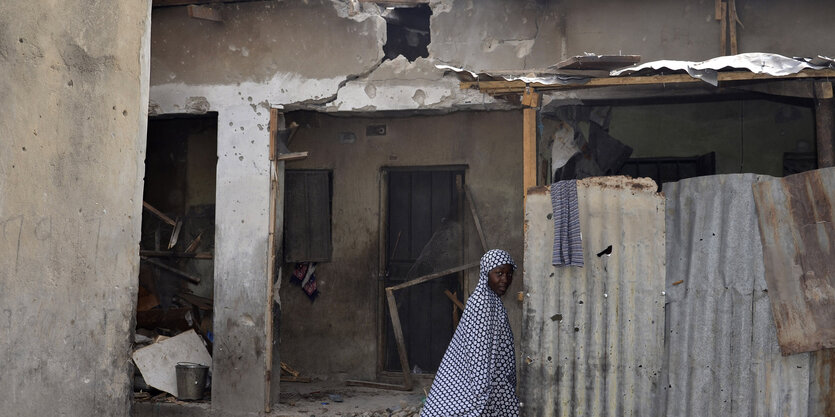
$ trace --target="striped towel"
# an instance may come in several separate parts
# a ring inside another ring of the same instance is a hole
[[[584,265],[583,258],[582,238],[579,220],[579,213],[576,180],[563,180],[550,185],[554,225],[554,234],[553,265],[565,265],[582,267]]]

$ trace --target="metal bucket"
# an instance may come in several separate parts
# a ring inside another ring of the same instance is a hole
[[[209,367],[205,365],[187,362],[179,362],[176,366],[176,374],[178,395],[177,398],[181,400],[198,400],[202,399],[206,384]]]

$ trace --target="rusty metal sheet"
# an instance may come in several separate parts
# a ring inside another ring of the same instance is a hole
[[[529,416],[645,416],[662,415],[660,398],[663,394],[661,379],[664,351],[664,308],[665,250],[664,197],[656,192],[656,185],[651,179],[630,179],[626,177],[603,177],[578,180],[578,193],[585,267],[554,267],[551,263],[554,232],[549,191],[540,189],[527,195],[525,220],[527,230],[525,239],[523,327],[521,337],[519,392],[523,414]],[[596,256],[610,245],[613,249],[611,255]]]
[[[821,385],[810,381],[814,373],[808,353],[784,357],[780,353],[766,285],[762,248],[751,184],[774,178],[750,174],[735,174],[693,178],[664,184],[666,199],[666,291],[667,295],[666,318],[665,412],[658,415],[681,416],[784,416],[801,417],[822,415],[811,406],[821,395],[813,390]]]
[[[778,339],[782,353],[786,355],[835,347],[835,249],[835,229],[832,205],[835,200],[835,167],[798,174],[775,180],[754,184],[753,189],[758,213],[765,265],[765,273]]]

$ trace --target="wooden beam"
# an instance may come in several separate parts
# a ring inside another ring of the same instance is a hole
[[[720,39],[720,56],[726,56],[728,51],[727,46],[728,24],[728,16],[727,3],[722,2],[720,8],[721,6]]]
[[[276,160],[280,161],[284,161],[297,160],[307,158],[309,153],[307,150],[303,152],[297,152],[281,154],[277,156]]]
[[[816,99],[815,100],[815,115],[816,135],[818,162],[818,168],[822,168],[835,166],[835,99],[833,99],[833,87],[831,81],[817,82],[815,88]]]
[[[479,262],[472,263],[452,268],[442,271],[417,278],[398,285],[386,288],[386,291],[393,290],[391,291],[398,290],[416,285],[438,278],[455,273],[463,271],[467,269],[479,266]]]
[[[140,256],[145,257],[161,257],[182,258],[205,259],[213,259],[213,254],[209,252],[194,253],[192,252],[176,252],[166,251],[144,250],[140,250]]]
[[[184,278],[189,281],[196,284],[200,283],[201,278],[192,275],[185,272],[169,266],[158,261],[144,257],[141,257],[141,260],[165,270],[173,273],[179,277]]]
[[[176,226],[177,223],[172,219],[164,214],[160,211],[152,206],[148,203],[143,200],[143,207],[155,215],[166,223],[172,226]]]
[[[398,310],[394,296],[394,288],[387,288],[386,293],[390,315],[392,323],[394,334],[397,344],[398,352],[404,379],[404,386],[405,390],[411,390],[413,386],[410,367],[409,366],[405,343]]]
[[[222,16],[219,10],[209,7],[191,4],[187,6],[187,8],[189,17],[192,18],[217,22],[222,22],[223,20]]]
[[[461,89],[475,88],[487,93],[522,94],[528,88],[535,88],[538,92],[554,90],[570,90],[609,86],[661,85],[672,84],[700,83],[704,82],[687,74],[673,74],[671,75],[630,76],[601,78],[594,78],[583,84],[568,85],[558,84],[526,83],[520,80],[512,81],[464,81],[459,84]],[[720,72],[716,75],[719,82],[780,79],[825,78],[835,77],[835,70],[831,69],[814,70],[806,69],[797,73],[783,76],[775,76],[763,73],[752,73],[748,71]]]

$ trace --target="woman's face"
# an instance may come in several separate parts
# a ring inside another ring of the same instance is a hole
[[[492,269],[488,272],[488,278],[487,282],[490,289],[499,296],[504,295],[511,284],[513,279],[513,270],[512,266],[508,264],[504,264]]]

